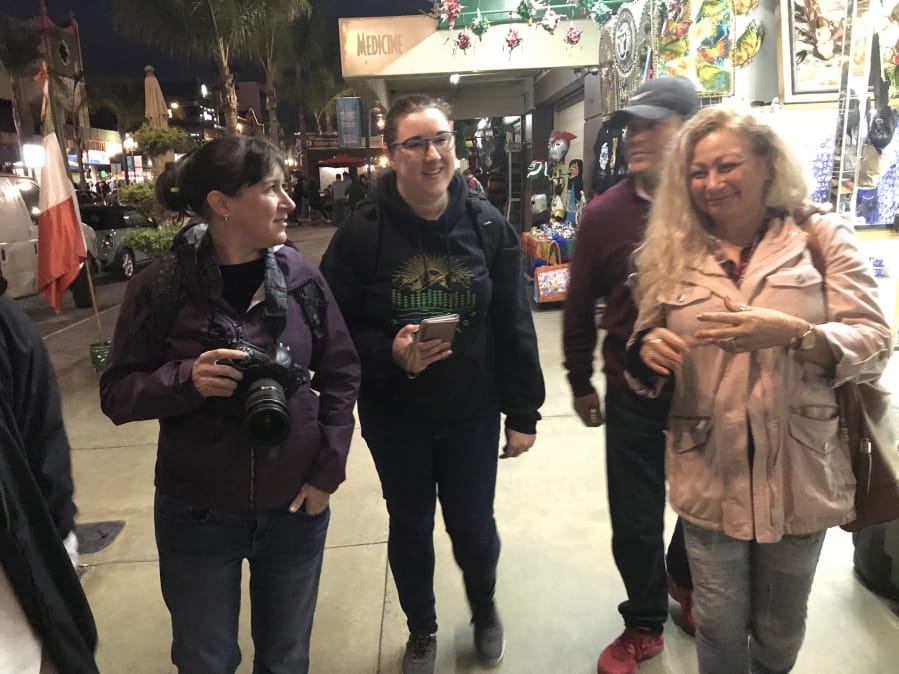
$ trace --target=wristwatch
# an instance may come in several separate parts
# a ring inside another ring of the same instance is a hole
[[[800,335],[792,337],[788,345],[789,348],[801,351],[809,351],[815,348],[817,341],[817,334],[816,325],[810,323],[805,331]]]

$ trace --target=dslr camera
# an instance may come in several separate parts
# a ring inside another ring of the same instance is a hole
[[[231,362],[232,366],[243,372],[244,376],[235,394],[242,408],[243,427],[256,446],[269,447],[279,444],[288,436],[290,429],[289,409],[287,405],[287,399],[302,386],[309,382],[309,373],[306,368],[293,361],[289,348],[277,342],[264,349],[242,339],[237,339],[229,344],[229,348],[239,350],[247,354],[243,360]]]

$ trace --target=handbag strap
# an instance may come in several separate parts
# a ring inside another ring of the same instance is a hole
[[[806,245],[811,256],[813,265],[824,278],[826,267],[822,249],[816,231],[818,223],[820,222],[822,211],[819,205],[810,202],[806,202],[792,212],[792,217],[794,221],[807,235]]]

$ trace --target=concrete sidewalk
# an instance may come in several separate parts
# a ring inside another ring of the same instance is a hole
[[[559,310],[540,310],[535,315],[548,394],[536,447],[523,458],[500,462],[495,512],[503,541],[497,601],[507,629],[507,652],[500,671],[516,674],[591,674],[599,651],[619,634],[622,626],[616,608],[625,595],[611,556],[602,431],[583,427],[570,409],[570,396],[561,365]],[[59,363],[65,418],[72,447],[80,521],[125,520],[124,530],[108,549],[81,559],[88,566],[83,581],[99,626],[101,672],[112,674],[155,674],[175,671],[169,660],[170,622],[160,594],[152,519],[153,477],[157,423],[144,422],[115,427],[98,411],[97,378],[85,357],[77,359],[84,325],[48,340],[55,363]],[[398,674],[407,631],[387,563],[387,519],[373,463],[357,428],[348,466],[348,480],[334,496],[312,651],[312,672],[319,674]],[[853,576],[851,538],[839,530],[829,533],[811,601],[807,640],[795,672],[812,674],[891,673],[899,660],[899,622],[894,607],[866,591]],[[435,535],[437,554],[436,592],[440,627],[438,673],[482,672],[475,659],[464,592],[448,539],[438,522]],[[686,674],[697,671],[693,641],[668,622],[665,652],[640,668],[640,674]],[[317,260],[334,228],[292,228],[291,236],[310,257]],[[238,672],[251,672],[252,646],[249,636],[249,606],[243,603],[240,640],[245,659]],[[104,326],[111,325],[116,313],[104,314]]]

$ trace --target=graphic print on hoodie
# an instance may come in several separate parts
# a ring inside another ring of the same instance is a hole
[[[416,323],[427,317],[455,313],[463,317],[463,325],[467,325],[468,319],[475,311],[477,302],[473,287],[474,275],[461,259],[445,255],[421,254],[406,259],[393,272],[391,297],[394,315],[401,324]]]

